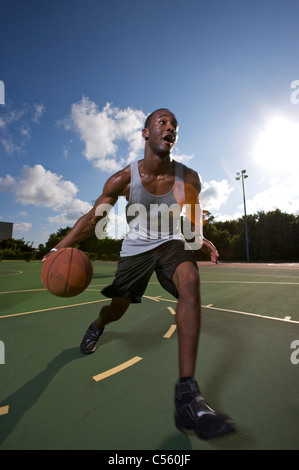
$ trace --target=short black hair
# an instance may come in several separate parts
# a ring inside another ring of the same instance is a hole
[[[160,108],[158,109],[157,109],[150,114],[147,118],[144,125],[144,128],[148,128],[150,124],[150,122],[154,114],[159,111],[169,111],[168,108]]]

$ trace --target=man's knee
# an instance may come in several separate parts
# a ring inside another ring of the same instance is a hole
[[[198,269],[190,262],[186,262],[179,265],[175,272],[173,277],[173,281],[175,284],[179,294],[179,299],[185,298],[191,300],[199,300],[200,294],[199,290],[200,284]]]

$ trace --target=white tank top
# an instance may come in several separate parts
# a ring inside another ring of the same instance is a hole
[[[168,194],[159,196],[149,193],[142,184],[137,161],[130,163],[131,175],[130,194],[128,203],[126,209],[127,222],[129,226],[129,231],[122,244],[121,257],[137,255],[152,249],[172,239],[181,240],[186,243],[181,228],[181,208],[175,198],[174,193],[174,186]],[[175,162],[175,183],[179,182],[184,183],[183,166],[180,162]],[[181,192],[184,191],[184,185],[180,183]],[[184,201],[184,194],[180,194],[180,199]]]

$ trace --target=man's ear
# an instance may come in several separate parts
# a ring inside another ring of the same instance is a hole
[[[144,128],[142,132],[142,136],[146,139],[144,140],[148,140],[149,132],[147,128]]]

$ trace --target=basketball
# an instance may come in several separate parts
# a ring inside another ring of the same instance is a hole
[[[50,293],[60,297],[73,297],[83,292],[88,286],[92,278],[93,272],[92,264],[85,253],[75,248],[62,248],[50,254],[43,264],[41,272],[41,282]]]

